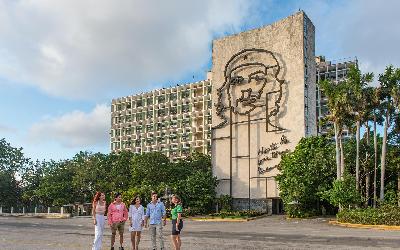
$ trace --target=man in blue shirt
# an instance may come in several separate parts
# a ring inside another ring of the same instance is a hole
[[[160,243],[160,249],[164,249],[164,243],[163,238],[162,229],[166,224],[166,212],[165,207],[163,203],[158,201],[158,196],[156,192],[152,192],[151,196],[152,200],[147,206],[145,220],[145,224],[146,228],[148,224],[147,222],[150,217],[150,230],[152,245],[153,249],[156,250],[157,248],[156,235],[156,231],[158,231],[158,236]]]

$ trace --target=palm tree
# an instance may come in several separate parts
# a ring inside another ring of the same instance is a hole
[[[373,79],[373,73],[362,74],[359,68],[355,65],[351,65],[348,72],[346,81],[348,84],[350,93],[349,94],[349,102],[351,102],[352,112],[351,112],[354,116],[356,123],[356,189],[359,190],[360,176],[360,168],[359,170],[360,162],[360,131],[361,125],[365,118],[367,113],[367,109],[366,108],[368,104],[366,101],[366,95],[365,88]]]
[[[373,94],[371,100],[372,111],[373,121],[373,127],[374,149],[374,173],[373,194],[373,205],[374,209],[376,207],[377,195],[377,177],[378,155],[378,151],[377,130],[377,123],[381,124],[383,120],[381,114],[380,116],[381,104],[381,87],[377,87],[373,89]]]
[[[391,115],[393,111],[394,104],[392,94],[393,90],[398,86],[400,80],[399,75],[400,77],[400,69],[396,69],[391,65],[386,68],[384,73],[379,75],[379,81],[382,87],[382,95],[384,100],[385,110],[385,117],[383,135],[382,149],[381,160],[381,176],[380,195],[380,199],[384,201],[384,189],[385,169],[386,165],[387,143],[387,138],[388,130],[391,124]]]
[[[318,83],[328,100],[329,115],[326,117],[333,123],[335,136],[336,153],[337,175],[337,179],[341,179],[343,177],[344,169],[344,159],[342,139],[342,134],[344,121],[349,107],[347,95],[347,84],[343,83],[337,84],[332,81],[328,80],[324,80]]]

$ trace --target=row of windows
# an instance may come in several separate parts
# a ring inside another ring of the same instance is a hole
[[[124,116],[119,116],[113,117],[112,122],[113,124],[129,122],[136,121],[141,121],[145,119],[152,119],[156,116],[161,117],[169,115],[175,115],[189,113],[193,111],[193,108],[191,104],[185,104],[187,105],[175,106],[168,108],[164,108],[156,110],[149,110]],[[211,102],[208,103],[208,108],[211,108]]]
[[[192,147],[191,148],[190,144],[185,144],[180,146],[176,145],[164,146],[160,146],[157,150],[157,151],[166,152],[182,152],[186,153],[191,151]],[[125,141],[121,142],[115,142],[111,144],[111,149],[114,150],[131,148],[136,147],[141,147],[139,146],[134,146],[134,143],[131,141]],[[211,150],[211,143],[208,143],[206,148],[208,149],[206,150]],[[155,151],[155,149],[151,148],[149,148],[149,151]],[[139,153],[141,150],[142,149],[138,149]]]
[[[152,105],[156,103],[159,104],[166,103],[166,102],[178,100],[178,96],[181,99],[185,99],[190,97],[195,91],[188,90],[184,90],[178,93],[172,93],[153,97],[149,97],[130,102],[113,105],[112,106],[112,112],[117,111],[121,111],[127,109],[143,107]],[[207,86],[207,94],[211,94],[211,86]]]

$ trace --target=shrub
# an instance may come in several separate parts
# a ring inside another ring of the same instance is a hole
[[[323,198],[330,202],[332,205],[337,206],[341,205],[345,208],[350,206],[359,204],[361,201],[361,196],[356,189],[356,182],[354,177],[348,174],[345,174],[343,180],[335,180],[333,183],[333,187],[329,190],[321,193]]]
[[[293,152],[283,155],[279,167],[280,173],[276,178],[279,184],[280,194],[284,203],[286,214],[290,217],[306,217],[319,214],[321,205],[328,208],[329,204],[324,204],[320,195],[320,193],[330,189],[335,178],[335,151],[331,142],[327,139],[323,137],[318,137],[314,137],[302,138]]]
[[[226,211],[224,212],[222,211],[219,213],[210,214],[211,217],[231,218],[239,217],[244,218],[242,217],[249,218],[259,216],[265,214],[265,212],[258,211],[254,210],[246,211],[248,210],[244,210],[242,211]]]
[[[379,208],[351,209],[347,209],[340,211],[337,215],[337,221],[345,223],[361,224],[374,225],[389,225],[400,226],[400,208],[395,206],[386,205]]]

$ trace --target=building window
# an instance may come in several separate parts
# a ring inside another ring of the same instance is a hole
[[[149,119],[153,118],[153,110],[149,110],[148,112],[147,110],[147,119]]]
[[[158,116],[165,116],[166,114],[166,113],[165,109],[159,109],[158,112]]]
[[[150,97],[148,99],[147,97],[146,103],[147,101],[147,106],[154,104],[153,103],[153,99],[154,98]]]
[[[182,105],[182,113],[185,113],[190,112],[190,108],[189,104],[185,104],[187,105]]]
[[[166,96],[162,95],[157,97],[158,101],[158,103],[164,103],[165,101],[165,97]]]
[[[172,115],[176,115],[177,113],[177,107],[175,106],[173,107],[171,107],[170,110],[170,114]]]
[[[175,93],[171,93],[169,96],[170,101],[174,101],[177,100],[177,94]]]
[[[181,92],[181,98],[184,99],[185,98],[189,98],[190,96],[190,90],[185,90]]]
[[[148,125],[146,125],[146,131],[149,132],[153,132],[154,128],[154,126],[150,124]]]
[[[143,105],[143,100],[137,100],[136,103],[137,108],[138,107],[142,107]]]
[[[143,120],[143,116],[142,113],[137,113],[136,116],[136,121],[140,121]]]

